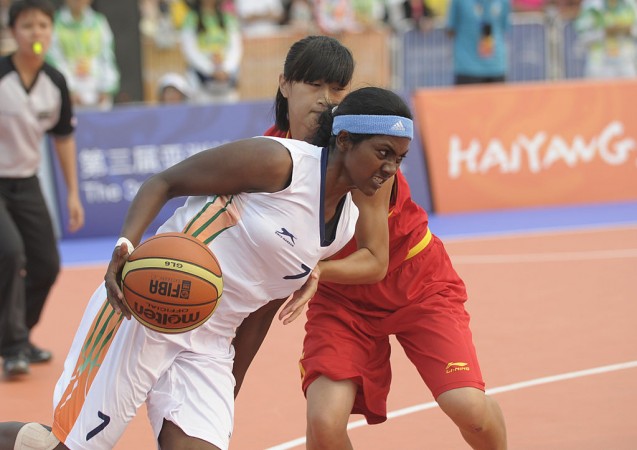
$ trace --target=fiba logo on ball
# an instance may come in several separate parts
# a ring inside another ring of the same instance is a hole
[[[186,325],[196,323],[200,320],[200,315],[199,311],[189,313],[189,308],[178,307],[170,308],[161,305],[151,304],[145,307],[136,301],[134,306],[136,313],[158,325],[175,325],[179,324]],[[149,279],[148,292],[153,295],[161,297],[188,300],[190,296],[192,282],[188,280],[178,279],[171,279],[167,281],[158,279]]]
[[[160,281],[151,279],[149,282],[148,291],[152,294],[157,294],[161,296],[184,299],[188,299],[190,295],[191,282],[187,280],[177,280],[176,284],[171,281]]]
[[[148,328],[165,333],[179,333],[192,330],[206,322],[214,313],[223,290],[223,280],[220,266],[216,258],[208,246],[194,237],[180,233],[163,233],[152,237],[142,243],[130,254],[122,272],[122,288],[125,301],[134,317]]]

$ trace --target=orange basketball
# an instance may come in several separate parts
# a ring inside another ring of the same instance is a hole
[[[134,317],[145,326],[154,330],[165,333],[179,333],[191,330],[201,325],[213,314],[223,290],[222,271],[216,258],[208,246],[194,237],[180,233],[161,233],[150,238],[142,243],[131,253],[122,273],[122,288],[126,303]]]

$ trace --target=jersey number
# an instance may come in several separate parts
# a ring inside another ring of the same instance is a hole
[[[292,275],[284,276],[283,279],[298,279],[306,277],[311,271],[311,269],[307,266],[305,264],[301,264],[301,269],[302,267],[303,272],[295,275]]]
[[[110,422],[110,416],[107,415],[98,410],[97,414],[98,416],[102,421],[102,423],[88,433],[86,437],[86,441],[90,440],[92,438],[103,430]]]

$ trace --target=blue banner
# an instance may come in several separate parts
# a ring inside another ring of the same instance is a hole
[[[118,236],[130,203],[145,179],[200,151],[227,142],[263,134],[274,122],[273,101],[231,104],[117,107],[110,111],[78,111],[76,135],[80,194],[86,215],[85,226],[75,234],[67,231],[66,185],[56,158],[51,158],[54,163],[54,175],[62,239]],[[416,129],[408,158],[402,163],[402,169],[409,182],[414,200],[428,211],[431,204],[421,141]],[[186,198],[176,198],[167,203],[148,230],[152,234]],[[410,103],[409,94],[403,97]]]
[[[117,107],[110,111],[78,111],[76,135],[78,155],[78,172],[80,192],[86,215],[85,227],[72,235],[67,229],[68,220],[65,183],[56,158],[52,158],[55,162],[55,182],[63,238],[76,238],[118,235],[129,205],[143,181],[153,174],[157,173],[202,150],[217,146],[223,143],[262,134],[273,122],[273,101],[231,104]],[[172,200],[166,205],[148,230],[153,233],[185,199],[178,198]]]

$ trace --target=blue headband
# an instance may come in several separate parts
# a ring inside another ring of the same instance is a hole
[[[332,129],[332,134],[336,135],[343,130],[353,133],[361,134],[388,135],[413,139],[413,121],[405,117],[389,115],[339,115],[334,117]]]

